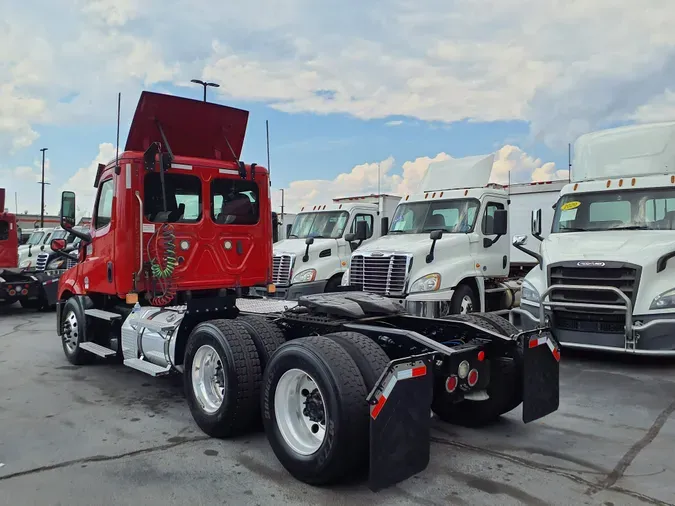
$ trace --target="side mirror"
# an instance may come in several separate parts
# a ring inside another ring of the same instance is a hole
[[[356,240],[356,234],[354,233],[349,233],[345,234],[345,240],[348,242],[352,242]]]
[[[493,223],[493,234],[500,235],[498,236],[506,235],[508,230],[508,211],[504,209],[497,209],[494,214]]]
[[[367,237],[368,233],[367,224],[365,221],[358,221],[356,224],[356,228],[355,239],[360,241],[364,241]]]
[[[76,200],[75,193],[70,191],[63,191],[61,198],[61,210],[60,221],[61,227],[65,230],[69,230],[75,226],[76,212],[75,204]]]
[[[523,246],[527,244],[527,235],[517,235],[513,237],[512,245],[516,246]]]
[[[309,258],[309,250],[310,246],[314,243],[314,238],[312,237],[307,237],[305,241],[306,245],[306,248],[305,253],[303,257],[303,262],[308,262]]]
[[[65,239],[52,239],[50,246],[53,251],[62,251],[66,249],[67,244]]]
[[[314,237],[307,237],[305,242],[308,246],[313,244],[314,242]]]
[[[443,230],[435,230],[430,232],[430,238],[432,242],[429,252],[426,257],[426,263],[431,263],[434,259],[434,253],[435,245],[436,241],[442,238],[443,234]]]
[[[381,236],[383,236],[388,234],[389,224],[389,218],[387,217],[382,217],[381,220],[381,224],[380,228],[381,232]]]
[[[430,238],[433,242],[434,241],[441,239],[443,235],[443,230],[435,230],[430,233]]]
[[[536,211],[532,211],[531,218],[531,230],[532,236],[536,238],[541,241],[543,240],[541,235],[542,229],[542,213],[541,209],[537,209]]]

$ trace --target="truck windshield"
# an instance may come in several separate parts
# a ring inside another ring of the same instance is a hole
[[[663,189],[623,190],[569,194],[562,197],[556,205],[551,232],[555,233],[600,231],[607,230],[675,230],[675,189],[665,188]]]
[[[288,238],[305,238],[309,237],[322,238],[329,238],[336,239],[342,237],[349,217],[348,213],[344,211],[332,211],[328,212],[301,213],[297,215]]]
[[[44,236],[44,232],[36,232],[32,233],[28,241],[27,242],[28,245],[35,245],[39,244],[42,240]]]
[[[399,205],[392,219],[389,234],[409,234],[422,233],[439,230],[449,233],[468,233],[473,229],[480,203],[477,199],[458,199],[430,202],[419,202]]]

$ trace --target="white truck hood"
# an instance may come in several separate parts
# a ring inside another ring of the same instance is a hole
[[[374,241],[355,250],[354,254],[379,251],[383,252],[419,255],[425,255],[429,252],[432,241],[429,237],[429,233],[421,234],[390,234],[382,237]],[[446,233],[441,239],[436,242],[435,251],[439,259],[441,253],[457,245],[466,243],[469,240],[465,234],[454,234]]]
[[[675,233],[667,231],[633,231],[572,232],[550,234],[547,240],[542,245],[546,264],[562,261],[581,260],[618,261],[629,262],[641,265],[646,261],[653,263],[662,255],[675,249]]]
[[[274,244],[273,250],[275,254],[293,254],[301,256],[305,253],[307,246],[304,239],[285,239]],[[315,239],[313,244],[309,246],[310,255],[314,252],[319,252],[324,249],[335,247],[337,242],[335,239]]]

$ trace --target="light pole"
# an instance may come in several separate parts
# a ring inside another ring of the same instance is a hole
[[[44,228],[44,191],[45,185],[50,183],[45,183],[44,179],[45,163],[45,153],[49,148],[43,148],[39,150],[42,152],[42,168],[41,183],[40,181],[41,187],[41,215],[40,224],[41,228]]]
[[[203,101],[206,102],[206,89],[208,86],[215,87],[219,87],[219,84],[211,82],[207,82],[197,79],[192,79],[191,82],[197,84],[202,85],[204,89],[203,97]]]

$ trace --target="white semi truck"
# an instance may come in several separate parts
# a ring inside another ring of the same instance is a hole
[[[511,246],[510,236],[512,232],[527,233],[530,210],[537,206],[551,208],[566,181],[557,181],[503,186],[489,183],[495,154],[490,154],[437,162],[430,165],[416,194],[404,196],[396,209],[388,234],[360,248],[352,255],[350,269],[343,277],[342,285],[395,298],[405,305],[409,312],[419,316],[440,317],[453,314],[481,311],[508,314],[509,309],[518,303],[520,277],[535,264],[534,260]]]
[[[590,133],[580,136],[575,144],[571,181],[561,191],[548,237],[540,237],[536,247],[529,246],[525,236],[513,237],[514,245],[535,258],[539,264],[524,277],[520,308],[514,310],[512,320],[529,329],[541,322],[550,326],[561,344],[568,347],[647,355],[675,355],[675,122],[623,127]],[[532,211],[532,233],[537,237],[543,228],[539,211]]]
[[[304,206],[296,217],[286,239],[274,243],[273,268],[274,294],[268,294],[266,289],[250,289],[255,295],[293,300],[303,295],[336,291],[340,286],[343,273],[348,269],[350,254],[358,248],[363,247],[381,236],[382,231],[387,231],[388,223],[401,197],[387,194],[338,198],[329,203]]]

